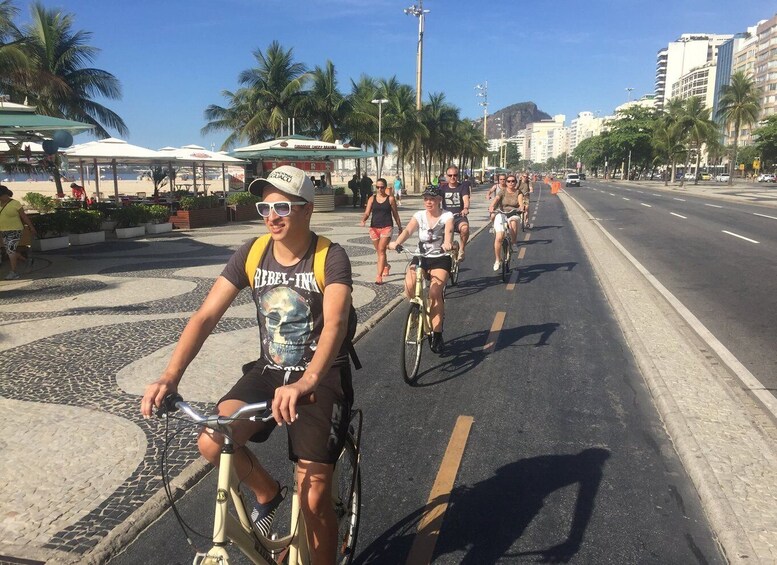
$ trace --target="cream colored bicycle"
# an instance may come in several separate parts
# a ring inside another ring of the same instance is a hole
[[[231,423],[239,419],[268,421],[272,419],[269,401],[245,405],[229,416],[205,415],[196,410],[178,394],[168,395],[157,414],[169,420],[175,419],[182,423],[205,427],[222,434],[225,438],[220,457],[211,549],[195,554],[192,565],[228,565],[230,561],[227,549],[230,544],[237,546],[253,564],[262,565],[284,563],[291,565],[306,565],[310,563],[304,519],[296,490],[296,468],[292,476],[292,492],[289,530],[284,533],[274,532],[268,537],[258,530],[250,518],[250,504],[246,504],[232,460],[236,447],[231,437]],[[361,411],[354,411],[356,426],[352,423],[342,452],[335,467],[332,495],[339,526],[337,564],[344,565],[351,563],[354,555],[359,525],[361,494],[359,442],[361,430]],[[183,522],[175,507],[168,484],[164,484],[172,507],[185,532],[192,529]],[[172,416],[179,409],[185,417]],[[233,511],[229,510],[231,500]]]

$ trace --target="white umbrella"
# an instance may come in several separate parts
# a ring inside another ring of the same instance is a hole
[[[223,188],[225,196],[227,192],[225,168],[228,165],[244,165],[246,161],[226,155],[227,154],[210,151],[200,146],[191,144],[193,145],[186,145],[180,148],[165,147],[159,150],[159,153],[167,155],[180,162],[191,163],[193,170],[194,192],[197,193],[196,172],[196,164],[202,163],[203,183],[203,190],[207,193],[204,182],[206,165],[221,165],[222,170]]]
[[[119,202],[118,184],[116,167],[117,163],[149,163],[168,160],[167,156],[154,150],[131,144],[123,140],[115,138],[109,138],[77,145],[64,150],[63,152],[70,159],[78,159],[82,165],[84,161],[90,160],[94,163],[95,171],[99,163],[109,164],[112,166],[114,182],[114,190],[117,203]],[[95,176],[98,197],[99,199],[99,182],[98,175]]]

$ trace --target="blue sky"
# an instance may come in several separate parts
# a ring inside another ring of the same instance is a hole
[[[402,12],[413,0],[131,0],[42,0],[47,7],[59,7],[75,16],[75,28],[93,33],[90,44],[101,49],[93,66],[112,72],[122,83],[123,99],[104,102],[124,119],[130,129],[129,142],[153,148],[194,143],[218,149],[227,134],[200,135],[204,110],[209,104],[225,104],[221,90],[236,90],[238,73],[255,65],[254,50],[263,50],[275,39],[311,68],[332,59],[337,70],[341,90],[349,90],[350,81],[363,73],[376,77],[393,76],[414,87],[417,19]],[[568,121],[585,109],[606,114],[627,99],[626,87],[633,87],[632,98],[654,91],[656,51],[683,33],[735,33],[775,14],[775,6],[762,0],[424,0],[424,7],[432,11],[427,15],[424,51],[424,98],[430,91],[441,92],[469,118],[482,115],[473,86],[488,80],[490,112],[516,102],[533,101],[547,114],[565,114]],[[16,0],[25,21],[30,3]]]

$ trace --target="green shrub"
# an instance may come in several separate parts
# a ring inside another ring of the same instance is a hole
[[[239,192],[228,195],[227,202],[230,205],[252,205],[261,200],[257,197],[246,191],[247,192]]]
[[[43,214],[30,215],[31,220],[39,237],[44,238],[60,237],[68,232],[69,226],[69,217],[67,212],[63,211],[56,211],[51,213]]]
[[[55,198],[43,195],[39,193],[30,192],[25,195],[22,200],[31,208],[36,210],[41,214],[47,214],[53,212],[58,207],[59,203]]]
[[[115,205],[109,202],[97,202],[90,204],[88,209],[98,211],[105,220],[112,220],[113,212],[117,209]]]
[[[172,193],[174,194],[175,198],[180,199],[184,197],[188,197],[191,193],[187,190],[183,189],[178,189],[180,190],[176,190]]]
[[[136,227],[142,225],[148,221],[149,215],[146,210],[147,206],[137,205],[131,205],[115,209],[111,215],[111,219],[117,222],[116,228]]]
[[[202,196],[194,197],[189,196],[180,199],[180,210],[191,210],[215,208],[219,206],[219,199],[215,196]]]
[[[82,234],[86,233],[99,232],[102,224],[102,216],[100,212],[96,210],[73,209],[68,211],[67,215],[68,219],[67,229],[68,233],[75,234]]]
[[[148,221],[151,221],[159,223],[164,223],[169,220],[170,212],[169,208],[166,206],[160,205],[156,205],[146,206],[146,211],[148,215]]]
[[[335,187],[334,192],[335,195],[341,195],[345,194],[345,187]]]

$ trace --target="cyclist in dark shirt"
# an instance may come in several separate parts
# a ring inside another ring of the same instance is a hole
[[[469,210],[471,188],[469,183],[459,183],[459,169],[455,166],[449,166],[446,172],[447,184],[441,185],[443,200],[442,204],[443,209],[454,213],[454,231],[459,233],[461,242],[458,260],[461,263],[465,257],[465,249],[469,235],[469,226],[467,217]]]

